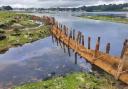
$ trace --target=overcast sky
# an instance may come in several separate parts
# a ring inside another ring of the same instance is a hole
[[[117,3],[115,4],[123,3],[127,2],[128,4],[128,0],[0,0],[0,6],[5,5],[11,5],[13,7],[44,7],[42,8],[46,7],[44,8],[55,7],[76,7],[84,5],[95,5],[104,4]]]

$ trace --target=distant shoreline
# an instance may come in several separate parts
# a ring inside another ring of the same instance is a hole
[[[79,16],[79,17],[87,19],[91,19],[98,20],[107,21],[119,23],[128,24],[128,18],[115,17],[109,16]]]

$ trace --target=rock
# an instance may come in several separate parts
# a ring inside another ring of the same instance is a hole
[[[0,34],[0,40],[2,40],[6,39],[6,36],[4,34]]]

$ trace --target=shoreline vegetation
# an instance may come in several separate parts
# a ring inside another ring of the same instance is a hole
[[[35,41],[46,37],[50,35],[50,28],[51,26],[46,24],[42,22],[32,20],[32,16],[31,15],[19,14],[12,12],[0,12],[0,53],[2,53],[6,52],[9,48],[13,47],[20,46],[24,45],[26,43],[30,43]]]
[[[99,77],[93,74],[89,73],[80,72],[76,72],[74,73],[68,74],[65,76],[54,77],[48,80],[41,81],[33,83],[28,83],[18,86],[14,87],[14,89],[117,89],[115,85],[114,87],[114,83],[115,83],[111,77],[110,76],[106,75],[106,79],[105,76]],[[108,78],[108,76],[109,77],[109,81]]]
[[[120,23],[128,24],[128,18],[115,17],[111,16],[80,16],[81,18],[90,19],[98,20],[107,21],[113,22]]]

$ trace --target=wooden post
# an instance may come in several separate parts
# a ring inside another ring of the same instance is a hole
[[[123,71],[123,69],[126,62],[127,64],[128,60],[128,48],[126,53],[125,51],[122,59],[121,61],[120,59],[120,62],[118,66],[117,73],[115,75],[115,79],[118,80],[120,76],[120,75]],[[127,44],[126,43],[126,45],[127,45]],[[127,71],[127,70],[126,69],[126,71]]]
[[[81,38],[82,34],[81,31],[80,33],[79,31],[79,44],[81,44],[82,36]]]
[[[64,24],[64,33],[66,36],[66,26]]]
[[[69,29],[67,27],[66,32],[66,36],[70,37],[69,36]]]
[[[95,49],[95,52],[94,57],[97,57],[98,55],[99,48],[99,44],[98,41],[97,41]]]
[[[91,43],[91,37],[88,37],[88,49],[92,48],[90,47]]]
[[[109,54],[110,50],[110,43],[107,43],[106,48],[106,53]]]
[[[97,51],[99,51],[100,45],[100,37],[98,37],[97,44]]]
[[[85,42],[84,44],[84,35],[82,35],[82,44],[84,47]]]
[[[77,37],[76,40],[78,44],[80,41],[79,42],[80,38],[80,32],[77,33]]]
[[[61,25],[61,31],[63,29],[63,25]]]
[[[124,58],[123,57],[126,47],[126,45],[128,42],[127,38],[124,42],[121,54],[120,58]]]
[[[72,36],[72,31],[70,31],[68,42],[68,52],[69,56],[71,56],[69,44],[70,44],[70,40]]]
[[[73,30],[73,40],[75,40],[75,30]]]
[[[100,48],[100,41],[101,37],[98,37],[98,42]],[[99,49],[98,48],[98,50],[99,50]]]
[[[55,19],[56,18],[52,17],[52,25],[55,25]]]
[[[77,64],[77,51],[75,54],[75,64]]]
[[[61,28],[60,31],[61,29],[60,34],[60,36],[58,40],[59,40],[60,47],[62,48],[61,39],[60,41],[62,30]]]

